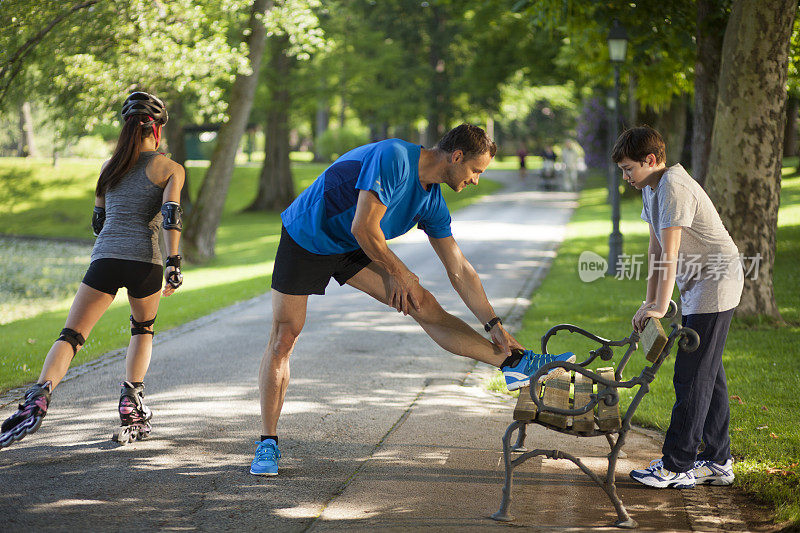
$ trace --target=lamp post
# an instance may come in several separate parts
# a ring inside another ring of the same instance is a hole
[[[619,94],[620,64],[625,61],[628,40],[626,31],[618,20],[614,20],[613,25],[608,36],[609,57],[614,69],[613,118],[613,123],[609,129],[612,144],[619,135]],[[609,176],[608,180],[609,190],[609,198],[612,205],[612,232],[609,238],[609,244],[608,275],[617,275],[619,258],[622,252],[622,235],[619,230],[620,214],[620,203],[619,186],[616,175],[616,166],[612,163],[609,167]]]

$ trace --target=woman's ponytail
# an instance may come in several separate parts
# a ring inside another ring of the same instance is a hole
[[[103,197],[108,189],[118,184],[122,178],[131,170],[141,154],[143,141],[152,130],[149,125],[143,128],[143,122],[147,123],[151,118],[145,115],[131,115],[124,122],[114,153],[105,168],[101,172],[97,184],[95,194],[99,197]]]

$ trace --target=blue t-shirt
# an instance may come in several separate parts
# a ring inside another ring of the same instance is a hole
[[[421,147],[398,139],[388,139],[356,148],[344,154],[323,172],[281,215],[283,224],[289,234],[301,247],[315,254],[330,255],[357,250],[360,246],[350,231],[360,190],[373,190],[387,209],[379,224],[387,241],[405,233],[416,225],[432,238],[443,238],[452,235],[450,227],[451,217],[443,198],[439,184],[434,184],[426,191],[420,182],[418,170]]]

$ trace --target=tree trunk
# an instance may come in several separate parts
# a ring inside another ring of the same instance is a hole
[[[635,127],[639,126],[639,119],[638,115],[639,107],[639,103],[636,97],[636,92],[638,83],[638,79],[634,73],[629,74],[628,93],[628,118],[626,127]]]
[[[341,63],[341,70],[338,89],[340,98],[340,104],[338,120],[338,128],[341,129],[345,128],[347,103],[347,82],[349,78],[348,67],[348,59],[343,59]],[[348,43],[350,16],[346,15],[344,21],[342,47],[346,54],[348,53]]]
[[[687,100],[687,96],[677,96],[672,98],[670,105],[658,115],[655,126],[663,135],[667,149],[666,154],[666,163],[669,166],[679,163],[689,164],[681,161],[681,155],[685,141],[687,112],[686,114]]]
[[[431,78],[428,103],[429,107],[427,115],[426,146],[432,146],[436,144],[445,132],[449,103],[446,55],[446,47],[449,42],[446,36],[446,18],[441,8],[432,4],[429,8],[432,17],[430,29],[430,41],[428,55]]]
[[[666,162],[668,166],[681,162],[681,155],[684,144],[687,125],[687,96],[674,96],[668,107],[658,112],[653,111],[650,107],[641,114],[642,121],[651,125],[662,134],[666,145]],[[626,186],[623,193],[624,198],[634,198],[640,196],[640,192],[633,187]]]
[[[265,159],[261,170],[256,198],[246,210],[257,211],[282,210],[290,204],[295,197],[294,187],[290,165],[289,118],[290,99],[289,80],[293,59],[287,56],[285,52],[289,46],[289,37],[284,35],[270,37],[271,56],[268,68],[271,100],[267,113],[265,131]]]
[[[18,147],[18,157],[37,157],[39,154],[34,141],[34,126],[32,117],[31,106],[29,102],[25,101],[20,108],[19,127],[20,125],[20,139]]]
[[[320,140],[327,130],[328,130],[330,118],[330,110],[326,100],[321,97],[319,98],[315,118],[314,154],[314,162],[320,162],[324,159],[318,148]]]
[[[695,68],[695,89],[692,131],[692,147],[691,174],[702,186],[705,182],[708,168],[718,91],[718,83],[724,34],[719,30],[727,24],[727,14],[720,4],[719,0],[699,0],[697,7],[697,27],[696,31],[697,53]]]
[[[783,157],[790,157],[798,155],[798,113],[800,110],[800,99],[794,96],[789,96],[786,105],[786,120],[784,132],[784,138]]]
[[[797,7],[796,0],[737,0],[733,5],[724,39],[711,151],[705,187],[745,260],[760,257],[757,268],[745,278],[743,295],[737,313],[741,315],[764,315],[781,319],[775,300],[772,277],[774,262],[780,189],[789,41]]]
[[[185,117],[183,102],[180,96],[176,96],[171,101],[168,109],[169,115],[169,119],[164,132],[171,159],[185,167],[187,155],[186,149],[184,125]],[[188,172],[181,192],[180,203],[186,217],[190,214],[193,207],[191,197]]]
[[[164,128],[164,135],[167,142],[167,147],[171,159],[183,166],[185,166],[187,154],[186,150],[184,126],[184,111],[183,102],[180,97],[176,97],[171,101],[168,109],[169,115],[169,120],[167,124]]]
[[[231,90],[227,115],[229,120],[222,125],[217,138],[217,142],[211,161],[192,211],[187,220],[187,227],[183,238],[184,251],[188,260],[195,262],[206,262],[214,257],[216,236],[235,163],[235,156],[251,110],[266,39],[266,28],[262,19],[267,10],[272,6],[272,0],[254,0],[245,40],[249,48],[248,58],[251,69],[249,74],[238,74]]]
[[[23,110],[24,108],[24,103],[20,108],[18,118],[18,126],[17,149],[17,157],[24,157],[28,156],[26,143],[25,124],[25,119]]]

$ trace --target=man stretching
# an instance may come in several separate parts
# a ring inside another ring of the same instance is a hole
[[[272,278],[273,321],[270,338],[259,370],[262,430],[250,471],[254,475],[277,475],[280,455],[277,444],[277,426],[289,380],[289,356],[304,325],[309,294],[323,294],[331,276],[341,285],[347,283],[416,320],[434,341],[447,351],[502,368],[510,391],[525,385],[540,366],[553,361],[574,361],[574,354],[540,355],[524,349],[503,327],[487,298],[477,274],[452,237],[450,215],[439,188],[442,183],[457,192],[478,181],[496,153],[496,146],[481,128],[465,123],[448,132],[432,150],[397,139],[389,139],[356,148],[337,159],[281,214],[283,226]],[[420,285],[418,277],[387,247],[387,240],[405,233],[415,226],[423,230],[441,260],[456,291],[492,337],[492,343],[461,320],[445,311],[431,294]]]

